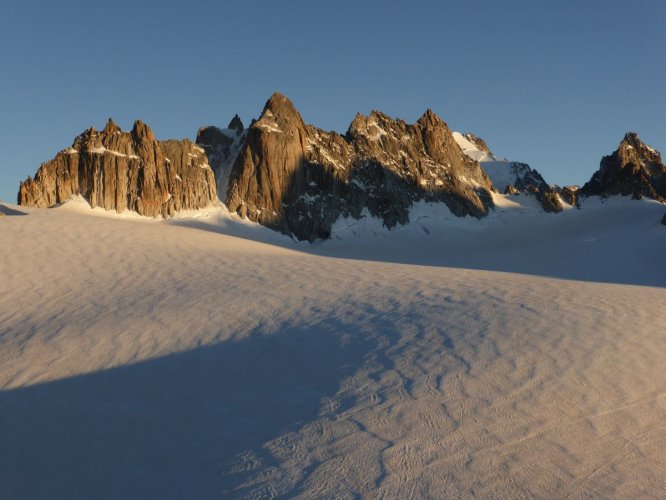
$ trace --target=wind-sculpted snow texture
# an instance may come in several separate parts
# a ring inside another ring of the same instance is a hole
[[[98,210],[74,210],[72,202],[52,210],[6,206],[0,226],[0,498],[333,498],[580,497],[660,498],[666,490],[666,277],[663,262],[666,232],[660,222],[664,208],[656,202],[612,198],[550,217],[527,195],[506,198],[495,196],[497,210],[480,220],[441,213],[443,205],[415,203],[412,223],[387,231],[381,218],[342,219],[333,226],[332,239],[317,245],[302,244],[214,207],[193,220],[121,220]]]
[[[58,153],[54,159],[42,164],[34,178],[21,183],[18,196],[18,204],[45,208],[68,201],[73,197],[82,196],[92,206],[120,212],[127,210],[146,216],[173,216],[176,211],[199,209],[217,202],[214,173],[210,168],[204,150],[188,140],[179,141],[173,140],[157,141],[151,129],[141,121],[136,121],[131,132],[124,132],[110,119],[101,133],[91,128],[76,138],[71,147]]]
[[[300,239],[328,239],[333,223],[341,216],[359,218],[364,209],[383,219],[388,228],[409,222],[409,211],[414,200],[442,201],[458,216],[484,217],[492,206],[491,183],[477,162],[465,156],[457,145],[447,125],[429,109],[415,124],[408,124],[375,111],[368,116],[357,115],[344,136],[305,124],[291,102],[278,92],[267,102],[260,118],[249,127],[245,144],[231,169],[225,201],[231,211]]]

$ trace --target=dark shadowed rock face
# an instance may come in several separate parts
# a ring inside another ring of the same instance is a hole
[[[243,124],[237,114],[230,122],[225,130],[214,126],[201,127],[197,133],[196,144],[203,148],[206,153],[209,162],[215,174],[216,181],[217,193],[221,201],[225,201],[229,178],[232,166],[241,148],[245,143],[247,132],[244,128]]]
[[[419,200],[444,202],[457,215],[485,216],[492,206],[491,183],[477,163],[464,155],[456,143],[448,126],[431,111],[427,111],[415,124],[408,124],[375,111],[368,116],[357,115],[344,136],[305,124],[291,102],[281,94],[276,93],[267,102],[260,118],[249,127],[245,140],[231,170],[227,191],[226,202],[229,209],[258,222],[301,239],[329,238],[332,225],[340,216],[361,217],[365,209],[373,216],[381,217],[388,228],[409,222],[409,210],[413,202]]]
[[[666,201],[666,168],[662,162],[659,152],[642,142],[636,133],[630,132],[625,135],[617,150],[610,155],[602,158],[599,169],[583,187],[580,192],[585,195],[631,195],[635,198],[646,197],[661,201]]]
[[[92,206],[119,211],[130,210],[146,216],[169,216],[180,210],[204,208],[217,201],[214,175],[208,164],[204,150],[187,140],[179,141],[173,140],[157,141],[151,129],[141,121],[136,121],[131,132],[124,132],[110,119],[103,131],[98,132],[92,127],[76,138],[71,147],[58,153],[55,158],[41,165],[34,179],[30,178],[21,183],[18,195],[18,204],[40,207],[50,207],[80,195]]]

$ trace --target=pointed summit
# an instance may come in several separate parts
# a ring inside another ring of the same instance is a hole
[[[253,128],[260,128],[270,132],[276,132],[292,130],[297,128],[304,129],[305,125],[300,114],[292,103],[285,95],[275,91],[266,103],[259,120],[252,125]]]
[[[116,133],[120,133],[121,131],[120,127],[116,124],[112,118],[110,117],[107,122],[107,123],[102,132],[103,134],[107,134],[108,135]]]
[[[138,141],[156,141],[155,137],[152,131],[149,126],[140,120],[136,120],[133,125],[132,134]]]
[[[636,132],[630,132],[627,132],[621,142],[632,144],[642,144],[642,142]]]
[[[244,126],[238,114],[235,114],[234,116],[229,123],[227,127],[228,129],[235,130],[238,136],[244,129]]]
[[[660,153],[642,141],[636,132],[627,132],[616,150],[611,155],[602,157],[599,169],[583,187],[580,191],[586,195],[630,195],[635,198],[647,197],[661,201],[666,199],[666,167],[662,162]]]
[[[287,117],[288,116],[298,115],[300,119],[300,115],[291,100],[279,92],[274,92],[266,103],[263,111],[262,116],[268,111],[272,112],[274,115]]]
[[[621,142],[618,148],[618,154],[622,153],[625,156],[629,155],[630,156],[634,155],[638,158],[630,158],[628,161],[634,160],[642,164],[648,164],[653,163],[662,164],[660,153],[642,141],[636,132],[627,132]]]
[[[265,105],[265,109],[268,108],[272,109],[273,107],[285,105],[294,108],[293,103],[283,94],[276,90],[270,97]]]
[[[422,114],[421,118],[424,119],[430,120],[439,119],[439,118],[434,111],[430,108],[429,108]]]
[[[419,119],[417,123],[424,127],[435,126],[439,125],[444,123],[438,115],[433,111],[429,107],[423,114]]]

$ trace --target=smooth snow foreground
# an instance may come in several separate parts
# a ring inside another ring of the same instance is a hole
[[[394,498],[463,496],[500,497],[666,497],[666,227],[659,225],[665,206],[619,198],[554,215],[540,213],[521,198],[501,199],[498,211],[483,221],[453,219],[434,206],[419,206],[412,225],[388,233],[372,220],[338,222],[332,242],[301,245],[255,225],[239,222],[218,208],[194,218],[166,222],[96,216],[90,210],[5,208],[0,227],[0,498],[264,498],[273,496]]]

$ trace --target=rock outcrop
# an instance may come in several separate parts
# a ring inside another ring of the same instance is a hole
[[[594,195],[604,196],[611,195],[630,195],[638,199],[646,197],[661,201],[666,201],[666,167],[662,161],[659,152],[642,142],[636,133],[630,132],[624,136],[617,150],[610,155],[602,158],[599,169],[581,189],[581,193],[587,196]]]
[[[545,212],[557,213],[563,211],[563,205],[558,192],[555,187],[550,187],[547,189],[545,189],[534,194],[540,202]]]
[[[60,152],[51,160],[41,165],[34,179],[30,178],[21,183],[18,195],[18,204],[39,207],[50,207],[80,195],[92,206],[120,212],[130,210],[146,216],[170,216],[180,210],[203,208],[217,202],[214,174],[210,167],[204,150],[187,139],[180,141],[174,140],[158,141],[149,127],[141,121],[136,121],[131,132],[124,132],[110,119],[101,133],[92,128],[77,137],[71,147]]]
[[[267,102],[259,119],[250,126],[230,172],[225,201],[231,211],[300,239],[312,240],[330,237],[332,224],[341,216],[359,218],[366,210],[371,216],[381,217],[388,228],[409,222],[409,210],[413,202],[419,200],[444,202],[455,215],[481,217],[492,207],[491,182],[476,162],[465,156],[456,143],[446,123],[429,110],[413,125],[375,111],[368,116],[357,115],[345,135],[324,131],[305,123],[290,101],[277,92]],[[200,143],[210,145],[214,143],[201,132]],[[222,148],[231,146],[218,138]],[[215,145],[206,151],[216,151],[221,149]]]
[[[580,187],[575,185],[559,188],[559,194],[562,199],[568,204],[575,207],[580,208],[580,201],[579,197]]]

